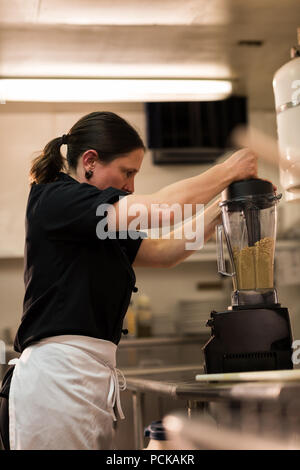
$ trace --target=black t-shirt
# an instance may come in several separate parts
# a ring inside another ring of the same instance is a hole
[[[84,335],[111,341],[117,344],[120,340],[123,322],[135,284],[135,275],[131,266],[145,234],[136,239],[110,239],[100,240],[96,234],[96,227],[101,219],[96,213],[97,206],[104,203],[113,204],[128,193],[111,187],[102,191],[89,184],[78,182],[66,174],[61,172],[56,182],[45,184],[33,184],[28,198],[26,217],[25,270],[24,274],[25,286],[24,309],[21,324],[17,332],[14,345],[16,350],[21,352],[30,344],[42,338],[65,334]]]

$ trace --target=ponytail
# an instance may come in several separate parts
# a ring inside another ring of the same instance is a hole
[[[109,163],[115,159],[132,151],[140,148],[146,150],[143,142],[136,130],[124,119],[112,112],[93,112],[84,116],[72,126],[68,134],[50,141],[45,147],[42,153],[33,161],[30,173],[31,183],[48,183],[56,180],[60,172],[72,169],[76,170],[80,156],[86,151],[93,148],[98,154],[99,159],[104,163]],[[60,148],[62,144],[67,144],[67,154],[65,159],[60,152]]]
[[[63,143],[61,136],[50,141],[45,147],[42,153],[37,157],[33,160],[30,172],[30,180],[31,184],[38,183],[48,183],[56,180],[60,172],[65,169],[65,160],[60,151],[60,148]]]

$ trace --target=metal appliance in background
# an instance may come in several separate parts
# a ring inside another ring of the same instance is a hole
[[[300,135],[299,131],[300,111],[300,28],[298,28],[298,46],[291,48],[291,59],[285,64],[275,73],[273,81],[273,86],[275,101],[277,124],[278,141],[280,153],[280,160],[279,164],[280,170],[280,182],[285,191],[286,200],[288,201],[300,199]]]
[[[219,273],[232,277],[233,287],[231,305],[224,311],[212,311],[207,324],[211,329],[211,337],[204,347],[205,367],[207,373],[292,369],[292,335],[288,310],[278,303],[277,292],[274,286],[274,260],[276,233],[277,203],[281,196],[275,194],[272,183],[259,179],[249,179],[232,183],[222,194],[221,210],[223,224],[217,227],[218,266]],[[224,231],[232,272],[228,273],[225,265],[223,249],[223,233]]]

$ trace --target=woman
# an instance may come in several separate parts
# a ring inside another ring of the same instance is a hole
[[[95,112],[82,117],[68,133],[49,142],[42,153],[33,163],[31,170],[32,187],[29,196],[26,215],[25,274],[25,292],[23,317],[15,339],[15,349],[22,354],[4,378],[1,396],[1,433],[4,447],[14,449],[110,449],[112,445],[113,425],[116,415],[123,416],[120,404],[118,376],[116,368],[116,349],[122,333],[122,325],[132,292],[136,290],[133,266],[167,267],[176,265],[193,251],[186,249],[186,237],[165,239],[144,238],[136,231],[134,236],[124,229],[134,218],[130,213],[135,204],[142,204],[149,215],[153,209],[159,211],[163,204],[206,204],[234,180],[257,176],[257,158],[251,151],[243,149],[237,152],[223,163],[214,166],[203,174],[177,182],[149,195],[134,195],[134,179],[141,166],[145,150],[143,142],[135,130],[119,116],[108,112]],[[217,202],[205,210],[204,239],[210,237],[219,218],[219,208]],[[106,236],[95,230],[100,220],[104,221],[107,215]],[[105,204],[114,205],[114,218],[110,209],[99,217],[99,210]],[[62,145],[67,145],[67,164],[59,151]],[[190,224],[194,226],[199,215],[195,214]],[[151,227],[151,215],[146,220]]]

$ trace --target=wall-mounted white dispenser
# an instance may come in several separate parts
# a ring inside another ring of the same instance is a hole
[[[298,28],[298,46],[291,48],[291,60],[285,64],[275,73],[273,81],[273,86],[277,119],[277,127],[280,155],[280,182],[286,192],[286,200],[291,200],[300,199],[300,28]]]

